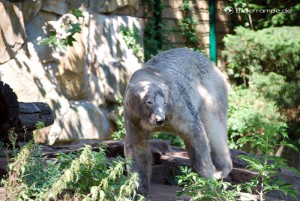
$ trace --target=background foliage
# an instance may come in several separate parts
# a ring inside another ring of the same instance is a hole
[[[224,39],[225,49],[222,53],[228,61],[227,69],[229,77],[234,84],[239,87],[235,88],[236,92],[230,99],[231,105],[229,123],[229,133],[232,140],[237,136],[242,136],[246,133],[258,129],[267,123],[282,125],[288,132],[294,143],[299,144],[300,140],[298,134],[300,130],[300,86],[299,82],[300,76],[299,72],[300,68],[300,27],[278,27],[268,28],[256,31],[237,26],[235,35],[228,34]]]
[[[236,26],[242,25],[242,26],[254,29],[260,29],[269,27],[274,26],[295,26],[299,25],[300,11],[300,5],[299,1],[295,0],[259,0],[261,1],[253,0],[230,0],[228,6],[237,9],[239,9],[239,13],[234,12],[233,14],[235,19],[234,24]],[[269,9],[274,11],[261,11],[254,13],[250,13],[249,10],[258,10],[260,9]],[[277,12],[277,10],[281,12]]]

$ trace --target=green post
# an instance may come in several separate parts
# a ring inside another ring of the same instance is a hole
[[[216,0],[209,0],[209,22],[210,26],[209,37],[209,49],[210,59],[215,63],[217,63],[217,52],[216,35],[216,19],[215,15],[216,11]]]

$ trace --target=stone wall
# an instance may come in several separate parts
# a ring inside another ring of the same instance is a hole
[[[193,8],[193,16],[197,23],[196,29],[197,33],[201,40],[201,45],[204,49],[204,51],[208,57],[209,55],[209,33],[210,29],[209,22],[209,0],[193,0],[190,4]],[[224,59],[221,58],[221,50],[225,49],[222,40],[225,35],[230,32],[231,22],[230,17],[224,10],[229,0],[216,0],[216,28],[217,48],[217,52],[218,58],[217,65],[220,67],[225,68],[225,64]],[[180,19],[182,19],[182,13],[181,8],[183,4],[183,0],[161,0],[165,7],[162,14],[162,18],[167,27],[178,27]],[[181,32],[170,32],[169,38],[175,47],[181,47],[185,46],[183,37]]]
[[[19,97],[19,101],[28,102],[34,102],[39,101],[48,103],[55,113],[56,118],[54,125],[45,129],[41,141],[50,144],[61,141],[70,141],[78,139],[108,139],[115,128],[115,124],[109,120],[108,115],[117,105],[118,100],[123,94],[128,80],[132,73],[143,65],[127,46],[120,32],[121,27],[137,27],[142,38],[143,35],[143,18],[144,10],[142,0],[49,0],[31,0],[15,2],[15,1],[1,0],[0,5],[0,79],[10,85]],[[57,25],[71,8],[80,8],[85,16],[82,20],[83,27],[81,33],[75,35],[76,40],[73,46],[64,51],[60,51],[56,48],[37,44],[38,38],[49,36],[49,27]],[[197,30],[207,53],[209,49],[209,21],[208,0],[197,0],[192,2],[195,9],[194,16],[198,21]],[[162,13],[162,19],[168,27],[177,26],[182,16],[180,9],[183,0],[161,0],[165,7]],[[225,0],[217,0],[217,32],[218,56],[223,47],[221,39],[229,30],[230,21],[224,12]],[[181,33],[171,32],[169,38],[176,47],[181,47],[185,46]],[[220,57],[217,65],[224,66]]]
[[[135,0],[120,1],[74,0],[33,0],[17,2],[0,1],[0,14],[1,18],[0,25],[0,78],[14,89],[20,101],[27,102],[34,102],[39,101],[48,103],[55,113],[55,123],[50,127],[44,129],[44,135],[39,137],[42,142],[53,144],[54,142],[71,141],[79,139],[109,139],[111,134],[114,130],[114,123],[108,119],[108,114],[117,106],[118,100],[123,94],[128,80],[132,73],[142,65],[125,43],[120,32],[122,26],[131,28],[138,27],[141,37],[143,20],[128,14],[134,14],[139,9]],[[48,26],[56,26],[71,8],[79,8],[83,11],[82,28],[81,33],[75,35],[76,40],[73,46],[64,51],[60,51],[56,48],[37,44],[38,38],[48,36],[49,32]],[[110,15],[114,11],[124,12],[124,15]]]

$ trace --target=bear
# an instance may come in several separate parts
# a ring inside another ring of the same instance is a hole
[[[126,135],[124,145],[126,159],[133,161],[127,171],[139,173],[139,193],[147,196],[149,193],[149,186],[151,171],[152,158],[148,140],[152,133],[160,131],[165,131],[180,136],[184,142],[190,161],[192,170],[202,176],[207,177],[226,178],[232,169],[232,162],[228,146],[227,137],[228,88],[226,79],[219,69],[206,57],[202,54],[185,48],[177,48],[160,53],[144,64],[142,68],[134,72],[129,81],[125,90],[124,99],[124,115]]]

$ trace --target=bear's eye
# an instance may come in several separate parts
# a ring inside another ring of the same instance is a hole
[[[147,105],[152,105],[154,103],[151,101],[147,101],[147,103],[146,101]]]

